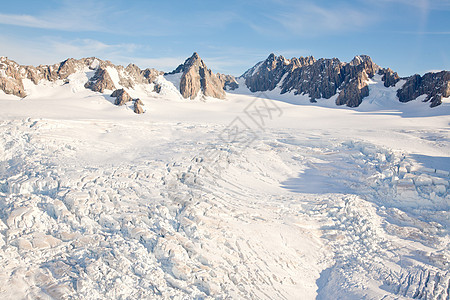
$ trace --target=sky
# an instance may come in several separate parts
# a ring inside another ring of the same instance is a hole
[[[403,76],[445,69],[450,71],[450,0],[354,0],[350,1],[296,0],[263,0],[193,1],[111,0],[88,1],[50,0],[44,1],[26,0],[4,1],[0,7],[0,56],[6,56],[21,64],[37,65],[57,63],[70,57],[77,58],[94,56],[124,65],[134,63],[143,68],[149,67],[164,71],[171,71],[194,52],[198,52],[208,66],[215,72],[239,75],[272,53],[289,58],[312,55],[317,58],[338,58],[342,61],[350,61],[355,55],[364,54],[371,56],[374,62],[383,67],[389,67]]]

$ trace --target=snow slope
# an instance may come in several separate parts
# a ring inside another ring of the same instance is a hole
[[[148,112],[137,116],[129,108],[112,106],[108,96],[88,91],[74,92],[75,82],[51,87],[37,86],[34,95],[21,100],[0,94],[0,255],[2,262],[0,297],[4,299],[31,298],[54,299],[74,298],[93,299],[105,298],[246,299],[447,299],[449,295],[449,179],[450,164],[449,105],[445,104],[423,113],[424,103],[395,104],[392,91],[380,94],[376,79],[371,86],[371,96],[357,109],[315,106],[288,95],[275,97],[270,94],[228,94],[226,100],[180,100],[162,75],[160,81],[168,86],[164,95],[144,91],[139,95]]]

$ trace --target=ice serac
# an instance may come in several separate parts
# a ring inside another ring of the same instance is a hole
[[[402,102],[407,102],[413,100],[422,95],[426,95],[426,98],[422,101],[426,102],[430,101],[430,107],[435,107],[441,104],[443,97],[450,97],[450,71],[442,71],[437,73],[431,72],[427,73],[422,76],[417,74],[407,78],[405,83],[397,92],[398,99]]]
[[[173,74],[182,73],[179,89],[181,94],[184,98],[195,98],[201,91],[202,95],[221,99],[225,98],[224,84],[223,83],[206,65],[196,52],[182,64],[177,67],[174,71],[168,74]]]
[[[328,59],[323,59],[316,60],[313,56],[287,59],[282,56],[275,56],[272,52],[266,60],[259,63],[242,75],[248,88],[253,92],[262,91],[269,91],[275,89],[276,87],[280,88],[280,93],[294,92],[294,94],[308,94],[311,102],[316,102],[316,99],[324,98],[329,99],[341,89],[338,105],[345,104],[352,107],[358,106],[363,98],[368,95],[368,89],[363,81],[374,76],[380,68],[372,61],[370,57],[365,55],[357,56],[349,63],[343,63],[336,58]]]

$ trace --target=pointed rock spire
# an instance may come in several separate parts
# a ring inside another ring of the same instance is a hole
[[[184,63],[180,65],[172,72],[170,74],[182,73],[179,89],[184,98],[195,98],[201,91],[204,96],[208,96],[221,99],[225,98],[224,84],[223,83],[206,65],[200,57],[197,52],[194,52],[192,56],[187,59]]]

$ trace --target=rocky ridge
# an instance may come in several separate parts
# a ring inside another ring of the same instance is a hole
[[[220,99],[225,99],[225,94],[224,87],[226,79],[222,76],[222,80],[210,70],[196,52],[182,64],[178,66],[175,70],[166,74],[177,74],[182,73],[179,88],[181,95],[185,98],[190,98],[192,99],[198,96],[201,91],[203,95]]]
[[[326,59],[322,58],[318,60],[311,56],[288,59],[282,56],[277,56],[272,53],[267,59],[258,63],[239,77],[244,80],[245,84],[252,92],[269,91],[279,88],[281,94],[292,92],[296,95],[308,95],[312,103],[322,98],[329,99],[337,94],[336,105],[346,105],[350,107],[356,107],[360,105],[363,99],[369,95],[368,81],[376,74],[380,75],[385,87],[394,87],[401,79],[398,74],[389,68],[382,68],[375,64],[369,56],[365,55],[356,56],[350,63],[342,62],[338,58]],[[427,95],[424,101],[430,101],[432,107],[440,105],[443,97],[450,97],[449,71],[444,71],[437,73],[427,73],[423,76],[417,75],[405,78],[406,82],[396,93],[401,102],[407,102],[415,99],[421,95]]]
[[[298,95],[308,95],[311,102],[316,102],[320,99],[328,99],[336,95],[335,104],[357,107],[370,92],[368,83],[377,73],[386,88],[395,87],[400,80],[405,80],[401,87],[396,86],[399,102],[409,102],[425,94],[422,101],[429,102],[431,107],[440,105],[443,98],[450,97],[450,71],[444,71],[401,78],[391,68],[382,68],[375,64],[369,56],[364,55],[356,56],[350,63],[342,62],[338,58],[324,59],[316,59],[312,56],[287,59],[280,55],[270,54],[267,59],[258,63],[238,78],[231,75],[215,74],[209,69],[196,52],[173,71],[167,74],[150,68],[142,70],[132,63],[125,67],[92,57],[79,59],[70,58],[54,65],[23,66],[5,57],[0,57],[0,89],[7,94],[11,94],[22,98],[27,96],[24,86],[24,80],[30,80],[34,85],[44,81],[70,83],[72,74],[85,71],[91,74],[83,86],[96,92],[115,91],[122,88],[133,90],[137,85],[153,85],[153,92],[160,93],[163,87],[157,79],[161,75],[179,75],[179,82],[173,82],[182,97],[192,99],[200,95],[203,96],[224,99],[226,95],[225,91],[236,90],[242,80],[251,92],[279,90],[280,94],[291,93]],[[140,111],[139,104],[134,111]]]
[[[443,71],[436,73],[427,73],[422,76],[417,74],[410,77],[406,78],[406,82],[397,92],[397,96],[400,102],[408,102],[413,100],[422,95],[426,95],[425,99],[422,101],[426,102],[430,101],[430,107],[435,107],[441,104],[443,97],[450,97],[450,71]]]
[[[281,94],[292,92],[295,94],[308,94],[311,102],[316,102],[316,99],[324,98],[328,99],[340,92],[336,102],[337,105],[346,105],[350,107],[355,107],[359,105],[364,97],[368,95],[368,89],[367,80],[375,75],[380,68],[376,64],[372,62],[371,58],[365,55],[357,56],[349,63],[345,63],[336,58],[328,59],[323,59],[316,60],[313,56],[287,59],[282,56],[276,56],[272,53],[268,58],[243,74],[241,77],[245,79],[245,83],[252,92],[273,90],[278,86]]]
[[[78,59],[70,58],[60,63],[52,65],[26,66],[20,65],[14,61],[2,56],[0,59],[0,87],[6,94],[10,94],[25,98],[26,94],[23,84],[23,79],[30,79],[35,85],[44,80],[54,82],[61,80],[68,83],[72,74],[82,71],[86,69],[95,71],[94,75],[86,82],[85,87],[94,91],[103,93],[106,90],[116,90],[117,88],[114,83],[108,70],[116,72],[119,79],[118,84],[126,88],[132,88],[138,84],[149,84],[153,82],[157,76],[164,74],[154,69],[148,69],[142,70],[134,64],[130,64],[125,68],[119,65],[115,65],[109,61],[104,61],[94,57]]]

